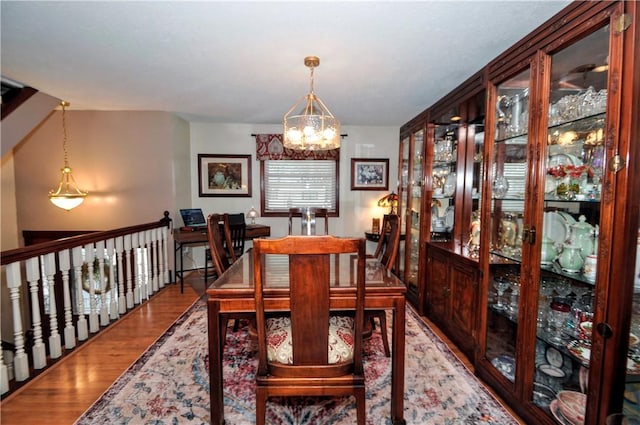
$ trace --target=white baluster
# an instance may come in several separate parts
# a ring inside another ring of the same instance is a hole
[[[153,250],[153,284],[154,292],[157,292],[160,288],[160,276],[159,253],[159,246],[160,248],[159,239],[159,228],[155,228],[152,230]]]
[[[75,338],[75,329],[73,323],[72,308],[70,292],[69,270],[71,266],[70,261],[69,250],[63,250],[58,253],[59,267],[62,274],[63,288],[63,295],[65,324],[64,333],[65,348],[70,349],[74,348],[76,343]]]
[[[162,247],[160,263],[162,270],[163,274],[161,287],[170,282],[169,276],[168,243],[168,227],[162,227],[161,232]]]
[[[72,257],[75,276],[74,280],[76,293],[76,307],[78,316],[78,320],[76,324],[78,335],[78,341],[85,341],[88,337],[88,326],[85,315],[85,309],[83,293],[82,276],[82,267],[83,263],[82,252],[82,246],[77,246],[72,249]]]
[[[146,233],[147,232],[143,231],[139,233],[139,241],[140,247],[138,251],[139,253],[139,265],[138,267],[140,279],[140,294],[141,302],[148,299],[149,287],[148,283],[149,279],[148,272],[148,251],[147,244]]]
[[[133,308],[134,300],[132,284],[131,256],[132,242],[131,238],[131,234],[126,234],[128,235],[124,235],[124,246],[126,258],[126,277],[127,285],[126,300],[127,310]]]
[[[93,244],[84,245],[85,257],[85,263],[87,264],[88,274],[89,298],[90,311],[89,314],[89,331],[92,333],[98,332],[99,328],[99,324],[95,294],[94,269],[94,249]]]
[[[16,347],[14,362],[15,379],[19,382],[26,380],[29,376],[29,371],[28,358],[24,349],[24,334],[22,328],[22,321],[20,297],[20,288],[22,284],[21,280],[20,265],[19,261],[7,265],[6,270],[7,288],[8,286],[10,296],[13,320],[14,336],[14,343]]]
[[[102,240],[96,242],[96,257],[98,261],[99,283],[100,309],[100,325],[105,326],[109,324],[109,318],[107,301],[106,294],[106,283],[104,270],[105,262],[105,242]]]
[[[123,236],[118,236],[115,240],[117,261],[118,281],[118,313],[123,314],[126,312],[127,304],[125,297],[124,274],[124,270],[125,264],[123,260],[124,240]]]
[[[57,304],[55,294],[55,282],[54,277],[56,272],[55,257],[55,253],[50,253],[43,256],[44,260],[44,267],[49,289],[49,312],[50,334],[48,341],[49,343],[49,352],[52,359],[59,358],[62,354],[61,341],[61,337],[58,331]]]
[[[38,282],[40,278],[39,257],[34,257],[26,260],[25,266],[27,281],[29,285],[31,304],[31,316],[34,339],[34,344],[32,348],[33,364],[34,369],[43,369],[46,365],[46,348],[42,338],[42,325],[40,311],[38,288]]]
[[[9,371],[3,360],[3,351],[0,347],[0,394],[3,394],[9,391]],[[0,340],[1,342],[1,335]]]
[[[117,299],[118,291],[118,280],[115,271],[116,256],[115,253],[115,240],[112,238],[106,241],[107,257],[109,261],[109,275],[108,280],[110,283],[110,303],[109,314],[111,319],[114,320],[118,319],[119,315],[118,304],[118,297]]]
[[[137,231],[131,235],[131,239],[132,249],[134,260],[134,270],[135,276],[133,276],[134,289],[133,290],[134,304],[140,304],[140,287],[141,281],[140,276],[141,274],[139,270],[139,235]]]

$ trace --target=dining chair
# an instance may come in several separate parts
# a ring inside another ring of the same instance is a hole
[[[237,258],[233,249],[226,251],[225,246],[232,247],[232,242],[229,229],[229,214],[212,214],[207,217],[207,230],[209,249],[208,249],[210,258],[215,270],[216,276],[222,275],[231,265]],[[237,330],[239,319],[246,318],[246,315],[238,315],[233,317],[229,316],[224,322],[222,333],[222,340],[226,340],[226,332],[229,320],[234,320],[234,330]],[[207,278],[207,266],[205,263],[205,282]]]
[[[365,425],[365,383],[362,360],[362,334],[364,318],[365,270],[365,238],[339,238],[332,236],[287,236],[280,239],[256,239],[253,246],[254,283],[258,340],[258,368],[256,374],[256,425],[265,424],[267,398],[274,396],[284,397],[301,396],[354,396],[356,401],[357,421],[359,425]],[[331,315],[339,309],[332,302],[331,297],[335,290],[344,292],[345,287],[332,287],[330,283],[331,272],[330,267],[331,255],[338,254],[357,254],[357,266],[354,310],[344,311],[344,306],[340,306],[341,315]],[[269,255],[288,255],[289,295],[281,297],[288,298],[288,312],[267,311],[265,305],[265,288],[268,277],[264,272],[264,263]]]
[[[228,214],[229,228],[230,235],[232,243],[232,248],[235,254],[236,258],[240,256],[244,253],[245,242],[246,228],[245,216],[244,213]],[[228,249],[229,251],[232,249]]]
[[[328,208],[310,208],[316,219],[316,224],[318,223],[318,219],[324,218],[324,235],[329,235],[328,216]],[[293,224],[294,218],[300,218],[302,221],[302,215],[305,208],[294,207],[289,209],[289,227],[288,234],[291,235],[293,234]]]
[[[400,233],[399,216],[394,214],[384,214],[377,247],[373,255],[367,257],[372,258],[377,258],[382,263],[386,270],[394,272],[395,268],[395,264],[399,248],[400,238]],[[384,349],[386,357],[390,357],[390,350],[387,331],[386,314],[386,310],[369,310],[365,312],[365,321],[368,320],[371,324],[372,330],[376,327],[375,319],[377,318],[380,326]]]

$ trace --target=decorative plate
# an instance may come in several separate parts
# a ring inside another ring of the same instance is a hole
[[[551,346],[548,346],[545,353],[545,357],[548,363],[553,366],[561,369],[564,363],[564,359],[560,351],[555,348]]]
[[[515,371],[516,367],[515,358],[507,354],[503,354],[495,358],[491,362],[495,368],[502,373],[505,377],[511,381],[515,381]]]
[[[567,346],[568,351],[580,360],[584,367],[588,367],[590,360],[590,344],[579,340],[572,340]]]
[[[558,403],[558,399],[554,399],[549,406],[552,413],[554,417],[557,421],[559,423],[562,425],[572,425],[562,414],[559,409]]]
[[[557,245],[563,245],[569,233],[569,229],[566,221],[563,216],[554,211],[544,213],[543,228],[543,237],[553,240]]]
[[[539,370],[546,375],[555,378],[562,378],[566,377],[566,373],[561,369],[557,367],[553,366],[549,364],[542,364],[538,366]]]

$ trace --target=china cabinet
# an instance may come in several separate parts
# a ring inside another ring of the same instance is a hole
[[[418,265],[417,280],[409,284],[418,294],[409,300],[440,327],[474,361],[476,374],[496,390],[528,424],[606,424],[607,417],[618,414],[640,421],[640,173],[640,49],[639,10],[637,2],[608,1],[604,2],[574,2],[401,129],[401,147],[414,143],[417,127],[423,149],[421,209],[412,201],[413,187],[402,205],[404,216],[419,219],[417,262],[405,261],[405,267]],[[409,182],[413,166],[408,154]]]
[[[616,241],[636,232],[637,224],[629,232],[615,216],[626,216],[621,176],[628,171],[630,157],[624,144],[632,129],[620,124],[626,108],[632,108],[632,91],[619,83],[633,76],[623,69],[625,44],[631,42],[636,29],[626,7],[635,12],[635,4],[601,3],[575,3],[526,41],[495,60],[488,66],[487,167],[490,172],[484,188],[491,195],[485,201],[482,231],[490,234],[481,248],[483,277],[477,373],[502,394],[529,423],[604,423],[609,414],[622,411],[623,390],[611,397],[625,372],[629,383],[640,377],[640,360],[636,355],[633,328],[631,340],[615,342],[614,334],[629,326],[628,320],[609,316],[609,307],[616,303],[622,312],[631,310],[616,293],[625,287],[633,288],[631,274],[613,281]],[[605,374],[606,350],[613,343],[626,355],[620,355]],[[527,45],[531,53],[524,57],[520,48]]]

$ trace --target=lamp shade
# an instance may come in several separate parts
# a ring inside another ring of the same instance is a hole
[[[379,207],[385,207],[385,208],[389,207],[390,209],[390,214],[394,214],[396,208],[398,204],[398,195],[393,192],[392,192],[379,199],[378,204]]]

